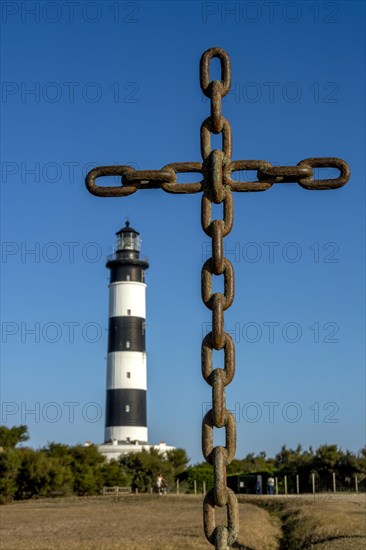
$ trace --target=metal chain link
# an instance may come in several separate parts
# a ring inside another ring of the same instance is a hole
[[[201,224],[204,231],[212,240],[212,256],[203,265],[201,275],[201,291],[203,303],[212,311],[212,331],[203,338],[201,350],[201,363],[203,379],[212,387],[212,409],[205,415],[202,425],[202,449],[204,457],[214,467],[214,486],[204,497],[204,529],[207,539],[219,550],[226,549],[236,541],[239,527],[237,498],[226,485],[226,467],[234,459],[236,444],[236,426],[234,416],[226,409],[225,388],[233,379],[235,372],[235,346],[232,338],[224,329],[224,312],[232,304],[234,296],[234,272],[232,264],[224,255],[223,239],[230,233],[233,225],[233,201],[232,192],[266,191],[274,184],[296,182],[305,189],[312,190],[335,189],[344,186],[350,176],[350,169],[345,161],[334,157],[304,159],[295,166],[275,166],[264,160],[247,160],[231,161],[232,151],[232,136],[230,124],[222,115],[222,98],[230,91],[231,79],[230,59],[224,50],[212,47],[202,55],[200,65],[200,83],[202,91],[210,100],[210,116],[201,124],[200,137],[201,151],[203,162],[182,162],[168,164],[160,170],[136,170],[127,165],[117,166],[102,166],[92,169],[86,176],[86,186],[93,195],[104,197],[128,196],[140,189],[153,189],[160,188],[169,193],[184,194],[203,192],[201,206]],[[340,173],[337,178],[319,179],[314,178],[314,168],[336,168]],[[215,57],[221,61],[221,80],[210,80],[210,62]],[[202,180],[192,183],[178,183],[176,175],[181,173],[201,173]],[[98,186],[95,180],[107,176],[121,176],[121,186]],[[213,446],[213,428],[225,428],[225,446]],[[227,525],[215,525],[215,507],[227,507]],[[224,369],[218,368],[213,369],[212,362],[213,350],[224,350]],[[232,180],[232,173],[257,171],[257,181]],[[224,277],[224,294],[212,291],[212,275]],[[222,150],[211,150],[211,134],[222,134]],[[212,219],[212,203],[223,205],[223,219]]]
[[[202,427],[202,451],[206,461],[213,465],[214,473],[214,488],[206,494],[204,505],[204,528],[207,539],[219,550],[223,550],[235,542],[239,528],[237,499],[227,486],[226,466],[230,464],[235,454],[236,444],[236,426],[234,417],[226,408],[225,387],[232,381],[235,371],[235,349],[233,341],[224,328],[224,311],[231,306],[234,298],[234,270],[232,264],[223,254],[224,249],[223,238],[231,231],[233,224],[233,208],[232,191],[228,185],[224,185],[224,170],[231,163],[232,145],[230,124],[221,114],[222,97],[229,91],[231,78],[230,61],[227,53],[217,47],[203,53],[200,68],[200,80],[202,92],[211,99],[211,116],[204,121],[201,127],[201,152],[203,160],[204,186],[201,207],[201,218],[203,231],[210,236],[212,241],[212,256],[203,265],[201,275],[201,291],[203,303],[212,311],[212,332],[203,339],[201,356],[203,377],[208,384],[212,386],[212,408],[204,417]],[[212,369],[212,350],[220,350],[225,349],[225,369]],[[215,57],[221,62],[221,82],[216,80],[210,82],[210,60]],[[215,525],[215,507],[227,506],[227,526]],[[213,428],[224,428],[226,445],[213,447]],[[224,220],[212,220],[212,203],[224,204]],[[224,294],[212,291],[212,275],[224,277]],[[211,133],[217,134],[222,133],[222,150],[211,150]]]

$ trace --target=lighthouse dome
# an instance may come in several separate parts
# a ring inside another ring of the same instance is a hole
[[[139,232],[138,232],[130,226],[130,222],[127,220],[125,223],[125,227],[122,228],[115,234],[118,235],[122,233],[127,233],[125,232],[133,233],[137,235],[139,235]]]

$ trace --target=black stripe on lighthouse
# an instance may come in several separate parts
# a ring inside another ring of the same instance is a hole
[[[119,264],[115,261],[111,261],[109,266],[111,270],[110,277],[110,283],[125,281],[127,280],[133,282],[144,282],[145,277],[144,275],[144,271],[148,266],[147,262],[139,261],[139,264],[143,265],[133,265],[129,264],[127,265]]]
[[[106,420],[106,427],[117,426],[147,426],[146,401],[146,391],[138,389],[124,389],[113,389],[107,390],[107,398],[106,409],[107,413]]]
[[[108,343],[108,352],[129,351],[134,351],[145,352],[146,348],[145,343],[145,319],[139,317],[127,316],[122,316],[120,317],[110,317],[109,320]]]

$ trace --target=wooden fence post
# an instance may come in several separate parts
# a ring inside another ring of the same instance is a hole
[[[354,477],[355,485],[355,492],[358,493],[358,477],[356,473]]]
[[[332,474],[333,489],[333,493],[336,493],[336,475],[334,471]]]
[[[278,494],[278,479],[279,478],[275,477],[275,492],[277,496]]]
[[[176,484],[176,493],[179,494],[179,479],[177,479]]]
[[[285,474],[284,479],[284,487],[285,495],[287,495],[287,477]]]
[[[315,474],[313,473],[311,474],[312,482],[312,493],[315,494]]]
[[[299,476],[297,473],[296,478],[296,492],[299,496]]]
[[[196,496],[197,492],[197,482],[198,481],[194,480],[194,493]]]
[[[206,492],[206,483],[207,482],[203,481],[203,493],[205,496]]]

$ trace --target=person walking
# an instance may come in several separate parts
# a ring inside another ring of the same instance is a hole
[[[157,491],[159,495],[161,494],[162,482],[162,478],[163,480],[161,473],[159,473],[156,480],[156,485]]]
[[[159,473],[156,480],[156,485],[158,494],[160,495],[167,491],[165,489],[166,485],[166,482],[161,473]]]
[[[267,494],[272,495],[274,494],[274,489],[275,481],[273,477],[271,476],[270,476],[267,481]]]

